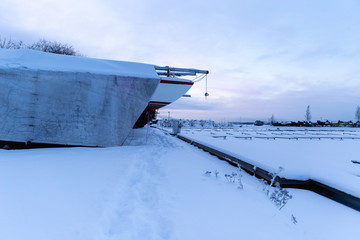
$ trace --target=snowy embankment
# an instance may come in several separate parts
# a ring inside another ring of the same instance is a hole
[[[302,128],[255,128],[233,129],[214,129],[210,130],[194,129],[184,129],[181,134],[186,137],[214,147],[220,150],[228,153],[256,166],[272,172],[277,172],[279,167],[283,168],[279,175],[288,179],[305,180],[312,179],[330,186],[360,198],[360,164],[354,163],[360,160],[360,129],[329,128],[325,129],[321,128],[306,129]]]
[[[242,179],[243,189],[238,189],[238,184],[226,180],[223,174],[233,174],[237,169],[218,159],[156,129],[147,128],[135,130],[127,139],[126,146],[109,148],[69,148],[18,150],[0,150],[0,239],[68,240],[95,239],[197,239],[358,239],[358,227],[360,223],[360,213],[313,193],[301,190],[289,190],[293,197],[280,211],[263,191],[263,185],[253,177],[243,173]],[[212,174],[203,174],[210,170]],[[218,178],[213,174],[218,171]]]

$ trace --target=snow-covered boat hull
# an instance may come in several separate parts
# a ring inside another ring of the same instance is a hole
[[[38,70],[22,68],[0,68],[0,141],[25,142],[68,145],[95,146],[111,146],[122,145],[132,128],[132,127],[147,105],[159,82],[158,78],[144,78],[106,74],[101,74],[81,72],[73,72]]]

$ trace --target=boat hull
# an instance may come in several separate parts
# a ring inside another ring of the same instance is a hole
[[[165,106],[175,101],[181,97],[191,88],[194,83],[192,81],[173,78],[161,78],[160,83],[157,88],[150,100],[148,107],[153,110],[153,109],[157,109]]]
[[[179,79],[167,77],[160,80],[160,83],[154,93],[149,102],[147,106],[139,118],[136,122],[133,128],[141,128],[150,121],[155,118],[155,113],[157,109],[167,106],[181,97],[191,88],[194,83],[192,81],[183,79]]]
[[[84,72],[69,72],[38,70],[19,68],[0,68],[0,140],[4,141],[89,146],[115,146],[122,145],[136,121],[148,104],[159,82],[159,78],[144,78],[125,76],[88,73]]]

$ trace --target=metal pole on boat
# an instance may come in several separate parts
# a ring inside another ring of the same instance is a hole
[[[172,76],[170,75],[180,76],[184,76],[188,75],[188,76],[192,75],[194,76],[197,74],[207,74],[210,72],[207,70],[203,70],[188,68],[178,68],[166,66],[163,67],[159,66],[155,66],[155,70],[159,72],[158,73],[159,75]]]

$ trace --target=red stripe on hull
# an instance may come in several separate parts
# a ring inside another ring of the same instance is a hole
[[[167,105],[171,103],[169,102],[162,102],[154,101],[150,101],[148,105],[144,111],[145,112],[149,112],[149,111],[158,109]]]
[[[161,80],[160,83],[174,84],[185,85],[192,85],[195,83],[191,82],[176,81],[168,80]]]
[[[166,105],[170,104],[170,102],[166,102],[156,101],[150,101],[149,104],[153,104]]]

